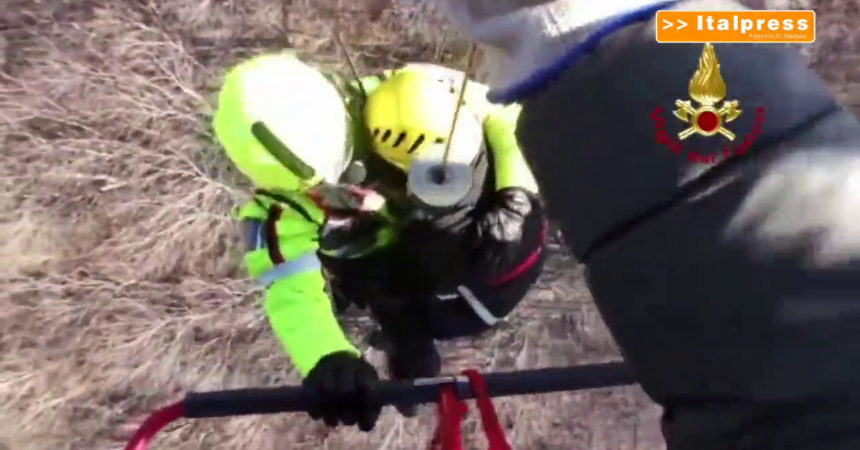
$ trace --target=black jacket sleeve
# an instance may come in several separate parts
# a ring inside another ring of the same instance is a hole
[[[486,203],[482,203],[480,210],[474,211],[476,217],[458,237],[462,247],[461,258],[464,268],[457,277],[440,286],[433,294],[425,308],[431,331],[436,339],[447,339],[478,334],[508,315],[523,299],[540,274],[544,263],[547,226],[540,199],[534,194],[519,188],[507,188],[502,190],[490,193]]]
[[[541,272],[545,258],[544,250],[547,226],[541,201],[536,195],[519,188],[507,188],[499,191],[489,191],[478,207],[470,207],[462,213],[453,211],[440,220],[410,222],[402,231],[392,259],[400,262],[391,265],[397,279],[408,280],[411,293],[432,303],[438,303],[440,297],[469,296],[470,305],[446,308],[439,315],[448,316],[448,320],[472,324],[468,328],[476,330],[508,315],[524,297]],[[452,305],[463,302],[443,302]],[[433,308],[440,305],[428,305]]]
[[[489,206],[477,219],[466,240],[474,245],[467,284],[495,317],[501,318],[509,314],[522,299],[540,274],[545,258],[545,244],[547,233],[547,224],[540,199],[534,194],[523,189],[511,187],[494,192]]]

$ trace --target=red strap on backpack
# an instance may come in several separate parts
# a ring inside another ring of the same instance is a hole
[[[462,440],[461,423],[469,408],[457,396],[453,385],[442,386],[438,408],[437,428],[430,446],[430,450],[462,450]],[[489,445],[488,450],[511,450],[499,421],[485,382],[482,376],[476,370],[467,370],[462,373],[469,378],[471,388],[475,394],[477,406],[480,413],[483,428]]]

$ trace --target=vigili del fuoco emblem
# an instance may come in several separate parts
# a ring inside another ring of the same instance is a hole
[[[711,43],[706,43],[700,57],[698,67],[689,83],[689,96],[699,104],[698,108],[694,107],[691,100],[676,100],[675,105],[679,108],[674,111],[675,116],[690,126],[678,133],[678,138],[684,140],[695,134],[706,136],[712,136],[719,133],[730,141],[734,141],[736,135],[724,126],[740,116],[742,112],[739,108],[739,100],[723,101],[726,96],[726,85],[720,73],[720,66],[714,47]]]

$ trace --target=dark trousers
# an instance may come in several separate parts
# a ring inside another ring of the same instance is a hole
[[[432,340],[446,340],[477,335],[492,328],[492,320],[488,321],[487,314],[498,320],[510,313],[522,300],[541,273],[544,258],[542,255],[540,261],[522,274],[502,285],[492,285],[486,282],[468,281],[451,289],[441,289],[435,293],[417,294],[411,297],[405,296],[382,296],[371,298],[368,305],[372,315],[378,322],[384,333],[397,345],[426,348],[432,345]],[[463,289],[483,306],[483,310],[480,314],[466,298]]]
[[[401,346],[429,348],[434,340],[445,340],[476,335],[489,329],[493,320],[507,316],[522,300],[541,273],[545,257],[544,241],[536,237],[545,234],[545,223],[540,215],[536,215],[525,239],[498,249],[497,255],[477,271],[464,272],[445,283],[428,286],[425,277],[402,275],[411,271],[405,258],[396,258],[385,252],[355,260],[324,260],[335,276],[329,278],[334,299],[340,310],[352,305],[369,310],[391,342]],[[515,276],[496,282],[498,275],[508,273],[531,256],[537,256],[534,262]],[[475,300],[480,303],[476,311]],[[466,299],[467,293],[471,298],[471,302]]]
[[[487,330],[491,326],[479,318],[466,301],[459,294],[451,293],[441,299],[437,296],[426,296],[422,299],[389,298],[372,301],[369,305],[371,313],[385,333],[393,343],[421,346],[434,340],[445,340],[475,335]]]

